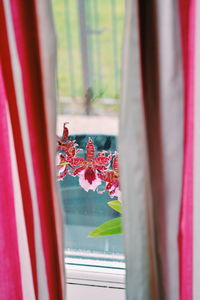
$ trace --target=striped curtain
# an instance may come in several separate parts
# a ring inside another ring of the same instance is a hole
[[[46,0],[39,1],[35,0],[22,1],[18,0],[0,0],[0,130],[1,134],[0,151],[0,300],[29,300],[64,299],[64,292],[62,222],[59,203],[56,193],[55,167],[55,124],[56,120],[55,111],[55,59],[56,55],[55,46],[55,37],[52,20],[50,1]]]
[[[156,0],[126,0],[126,9],[124,39],[122,96],[119,145],[121,156],[121,179],[124,213],[125,250],[127,269],[127,300],[200,300],[200,294],[200,1],[194,0],[168,0],[164,1]]]

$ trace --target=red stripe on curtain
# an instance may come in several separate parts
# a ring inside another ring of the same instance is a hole
[[[9,22],[5,13],[4,8],[5,3],[9,4],[7,8],[11,7],[11,21],[14,26],[14,39],[13,43],[16,43],[20,67],[22,74],[22,83],[24,95],[20,101],[25,101],[26,116],[24,116],[28,122],[28,133],[31,149],[31,157],[33,164],[34,179],[36,183],[37,203],[39,210],[40,228],[42,235],[42,249],[45,261],[45,269],[48,285],[48,289],[49,299],[63,299],[62,274],[59,263],[57,239],[55,225],[55,221],[53,201],[53,193],[51,183],[50,166],[50,162],[48,150],[48,145],[46,119],[44,107],[44,103],[40,62],[40,56],[38,44],[38,37],[34,1],[27,1],[11,0],[7,2],[0,0],[0,19],[2,32],[0,36],[0,51],[2,64],[3,76],[7,95],[7,99],[10,112],[11,123],[13,130],[15,148],[19,175],[23,201],[23,206],[25,218],[32,269],[36,299],[43,295],[43,291],[39,290],[36,258],[37,254],[36,241],[34,238],[35,226],[35,221],[33,213],[33,204],[30,189],[30,178],[27,171],[32,166],[26,166],[26,155],[23,142],[24,138],[21,126],[20,111],[18,104],[19,98],[16,96],[15,83],[16,74],[13,73],[14,67],[12,63],[11,55],[13,47],[9,44],[7,22]],[[20,299],[16,295],[5,299]],[[9,229],[16,231],[16,226]],[[10,281],[8,286],[5,289],[10,289]],[[1,281],[5,286],[5,279]]]
[[[11,6],[12,12],[19,58],[21,64],[26,111],[28,123],[35,180],[37,192],[43,244],[48,284],[50,299],[62,299],[62,288],[61,273],[58,254],[57,239],[55,227],[55,221],[53,199],[53,195],[50,174],[50,161],[48,153],[48,147],[47,132],[45,114],[42,81],[40,63],[40,56],[38,42],[38,36],[34,1],[11,0]]]
[[[195,6],[195,0],[179,0],[181,31],[182,44],[183,66],[184,77],[185,109],[184,115],[185,119],[184,124],[184,133],[185,131],[184,140],[184,160],[183,179],[182,204],[180,218],[179,244],[180,262],[180,294],[181,300],[188,300],[193,298],[192,287],[192,274],[193,270],[192,266],[193,244],[193,171],[193,133],[194,129],[193,118],[194,96],[194,30],[195,14],[194,16]]]
[[[18,241],[16,227],[16,221],[14,203],[14,197],[12,177],[9,148],[9,143],[8,124],[6,102],[7,102],[4,87],[4,82],[2,76],[1,61],[0,64],[0,128],[1,136],[0,159],[0,300],[17,299],[22,299],[22,292],[21,281],[20,266],[18,248]],[[2,11],[0,10],[0,21]],[[0,26],[2,25],[1,20],[0,22]]]
[[[7,34],[3,4],[0,0],[0,16],[1,28],[0,43],[1,45],[0,50],[2,66],[3,75],[5,86],[8,104],[12,127],[14,128],[13,132],[15,148],[16,151],[18,168],[20,182],[23,201],[23,205],[26,227],[28,234],[29,253],[30,253],[32,269],[34,285],[36,297],[37,299],[38,292],[37,285],[35,247],[34,234],[33,215],[31,198],[27,172],[24,153],[20,124],[18,110],[16,102],[16,98],[12,72],[11,59]]]
[[[13,131],[14,141],[17,158],[18,169],[20,182],[23,201],[23,206],[26,225],[29,248],[30,258],[31,256],[31,262],[33,277],[36,299],[38,299],[38,289],[37,285],[35,247],[34,231],[33,218],[33,214],[31,198],[25,159],[22,138],[19,117],[18,109],[17,107],[15,91],[12,73],[11,59],[10,55],[9,46],[5,21],[4,11],[2,1],[0,1],[0,8],[1,14],[0,18],[2,31],[0,37],[0,42],[1,46],[0,49],[2,61],[3,76],[7,95],[8,104],[10,112],[11,122],[14,129]]]

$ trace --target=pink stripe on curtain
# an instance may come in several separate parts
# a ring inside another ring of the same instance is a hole
[[[60,263],[58,249],[55,220],[54,201],[58,201],[58,199],[54,199],[55,195],[53,191],[51,172],[50,174],[49,142],[47,136],[47,130],[44,104],[45,105],[41,72],[41,56],[39,50],[38,28],[35,8],[36,2],[30,1],[9,0],[9,1],[0,0],[0,19],[2,32],[0,36],[0,42],[1,46],[0,51],[3,77],[6,93],[14,138],[15,149],[22,193],[24,214],[31,262],[36,299],[44,300],[49,299],[63,299],[63,267]],[[19,299],[17,292],[9,298],[9,289],[11,280],[8,281],[2,277],[1,283],[8,283],[6,290],[8,297],[4,299]],[[32,165],[27,165],[27,151],[26,140],[30,147],[30,153]],[[39,258],[44,256],[44,266],[45,278],[41,278],[42,262]],[[17,245],[13,241],[12,250],[17,256]],[[12,280],[16,277],[20,278],[19,274],[20,270],[19,265]],[[48,286],[48,292],[45,291],[45,281],[40,280],[46,278]],[[19,98],[19,91],[18,82],[22,87],[22,93]],[[13,223],[10,231],[14,234],[16,227]],[[2,176],[0,179],[4,180],[6,188],[9,190],[9,185]],[[41,232],[41,246],[37,235],[38,231]],[[26,119],[28,127],[24,129],[22,124],[26,124]],[[3,237],[2,240],[8,239],[9,235]],[[32,173],[34,182],[30,181],[31,177]],[[25,108],[23,116],[22,110],[23,106]],[[34,187],[37,193],[34,196]],[[10,213],[9,217],[16,215]],[[21,75],[16,79],[16,74]],[[16,50],[15,56],[13,59],[13,54]],[[4,258],[8,254],[4,252]],[[12,62],[17,59],[16,64]],[[0,143],[7,143],[4,140]],[[19,283],[19,291],[21,287]],[[18,69],[16,73],[16,66]]]
[[[194,114],[194,49],[195,13],[195,0],[179,0],[182,45],[183,65],[184,76],[185,110],[184,114],[185,118],[184,131],[185,131],[184,154],[183,186],[182,195],[182,203],[180,219],[179,244],[180,264],[180,300],[188,300],[193,298],[192,288],[193,280],[192,276],[193,270],[193,227],[193,162],[194,164],[193,155],[193,138],[194,126],[193,122]]]
[[[18,249],[18,244],[16,226],[16,222],[14,204],[14,198],[11,165],[10,160],[9,145],[8,124],[7,113],[6,96],[4,88],[4,82],[2,77],[2,73],[1,62],[0,65],[0,126],[1,136],[0,159],[0,221],[0,300],[17,299],[22,299],[21,279],[20,270],[20,265]],[[1,11],[0,13],[0,18],[1,20]],[[2,23],[0,20],[0,27]]]
[[[25,159],[21,131],[20,126],[19,115],[17,106],[16,99],[14,84],[12,74],[12,69],[11,60],[8,41],[6,31],[5,17],[3,13],[4,12],[2,3],[0,0],[1,24],[2,32],[0,36],[0,43],[3,47],[0,47],[1,59],[2,67],[4,71],[3,75],[4,77],[4,83],[7,94],[8,104],[10,108],[10,114],[12,122],[14,126],[15,130],[13,130],[14,140],[16,153],[18,158],[18,171],[19,173],[21,186],[23,186],[22,190],[23,204],[26,226],[28,233],[29,252],[30,252],[32,268],[35,292],[37,296],[36,269],[35,247],[34,234],[33,215],[29,184],[28,183],[28,178]]]
[[[40,56],[38,44],[38,36],[35,12],[35,5],[33,1],[22,2],[16,0],[11,2],[11,7],[13,15],[14,26],[19,57],[22,69],[22,73],[26,110],[31,144],[34,172],[36,183],[39,209],[41,225],[43,244],[46,261],[46,266],[49,290],[50,290],[50,299],[58,299],[62,296],[61,284],[59,281],[60,274],[57,244],[53,206],[53,197],[50,174],[50,166],[48,153],[48,145],[43,94],[40,64]]]

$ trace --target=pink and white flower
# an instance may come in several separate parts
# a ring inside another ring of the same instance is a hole
[[[85,160],[80,163],[80,167],[79,167],[75,170],[73,174],[74,176],[78,175],[79,177],[79,182],[80,184],[84,189],[86,191],[92,190],[95,191],[97,187],[101,184],[101,180],[99,176],[98,175],[99,172],[106,171],[110,162],[112,156],[110,155],[106,157],[105,152],[103,153],[98,153],[98,157],[95,157],[95,148],[93,142],[91,138],[90,137],[86,146],[86,154],[87,160]]]
[[[106,189],[98,192],[101,193],[108,191],[111,198],[116,197],[120,199],[119,173],[118,162],[118,154],[117,152],[113,155],[106,156],[106,151],[98,152],[97,156],[95,156],[95,148],[93,142],[90,137],[86,146],[86,159],[85,159],[76,155],[81,150],[76,143],[76,141],[72,141],[68,140],[69,131],[66,125],[68,123],[64,123],[63,134],[61,138],[57,137],[57,176],[58,180],[62,180],[67,174],[74,176],[79,175],[79,184],[83,187],[85,191],[93,190],[94,191],[101,185],[102,181],[106,183]],[[108,169],[112,158],[113,156],[112,165],[112,169]]]
[[[119,174],[118,159],[118,155],[116,152],[115,155],[113,159],[112,166],[113,169],[98,174],[98,176],[102,181],[106,182],[106,187],[105,191],[108,191],[111,198],[116,197],[118,197],[118,200],[120,200],[120,195],[121,195],[119,183]],[[102,192],[104,192],[103,190]]]
[[[63,180],[64,177],[69,173],[68,170],[68,162],[66,161],[66,157],[62,154],[61,153],[57,153],[56,157],[57,173],[57,179],[59,180]]]

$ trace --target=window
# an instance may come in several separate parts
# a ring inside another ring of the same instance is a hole
[[[59,93],[57,135],[62,136],[63,122],[69,122],[68,126],[70,133],[69,139],[74,140],[79,144],[80,148],[85,149],[90,136],[95,144],[96,151],[104,150],[113,153],[117,150],[118,117],[120,88],[122,38],[124,11],[124,1],[118,0],[79,0],[75,1],[63,0],[52,0],[58,43],[58,89]],[[96,298],[100,290],[102,299],[111,299],[111,294],[114,299],[124,299],[124,283],[125,269],[123,251],[122,235],[117,235],[101,237],[88,237],[89,233],[96,227],[109,220],[121,215],[108,206],[107,202],[112,200],[107,193],[98,193],[90,190],[87,192],[80,186],[78,177],[67,176],[59,182],[64,215],[65,249],[69,299],[78,299],[76,293],[85,293],[85,298],[92,299],[94,294]],[[79,156],[84,157],[86,152],[82,151]]]

